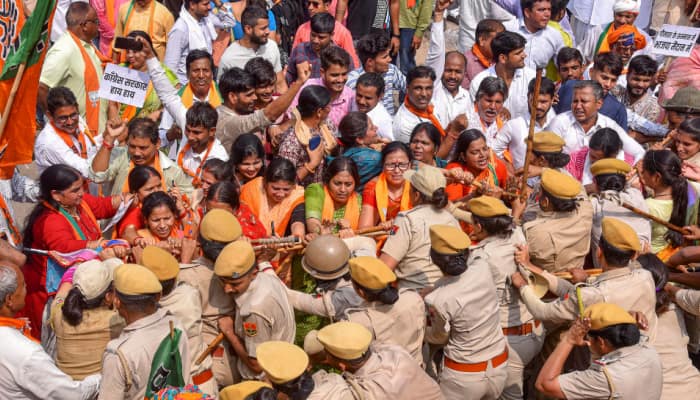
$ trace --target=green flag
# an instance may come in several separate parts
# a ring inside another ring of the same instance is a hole
[[[27,68],[39,62],[44,52],[48,46],[48,41],[52,17],[56,4],[56,0],[42,0],[37,2],[35,9],[29,17],[21,24],[22,17],[18,14],[13,20],[16,24],[12,29],[21,29],[18,36],[9,39],[3,47],[1,57],[3,61],[2,70],[0,74],[0,80],[5,80],[14,78],[20,64],[25,63]],[[8,12],[10,16],[23,12],[19,1],[15,0],[10,0]]]
[[[186,383],[182,373],[182,364],[181,355],[179,351],[179,343],[182,333],[180,329],[174,329],[172,336],[169,334],[162,340],[154,356],[151,367],[145,397],[149,399],[159,391],[169,385],[176,387],[184,387]]]

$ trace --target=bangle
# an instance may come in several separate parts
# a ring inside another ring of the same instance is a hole
[[[393,38],[400,38],[400,34],[396,34],[392,33],[391,36]]]
[[[315,173],[315,169],[316,168],[312,169],[308,166],[308,163],[304,163],[303,166],[310,174],[314,174]]]
[[[114,144],[108,144],[107,142],[103,142],[102,145],[102,147],[106,148],[106,149],[111,151],[114,147]]]

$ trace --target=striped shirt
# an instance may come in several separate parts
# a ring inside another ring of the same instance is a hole
[[[400,96],[405,95],[406,89],[406,79],[403,73],[393,64],[389,64],[389,70],[383,74],[385,85],[384,95],[382,99],[382,103],[391,116],[395,115],[397,109],[394,100],[394,95],[397,91]],[[359,68],[348,73],[348,80],[345,84],[355,91],[357,81],[361,75],[365,73],[363,65]]]

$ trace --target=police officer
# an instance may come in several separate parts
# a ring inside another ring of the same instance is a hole
[[[200,354],[208,347],[202,338],[202,312],[199,292],[193,286],[178,280],[179,266],[177,259],[169,252],[156,246],[148,246],[143,249],[141,263],[153,272],[159,280],[163,288],[159,306],[168,311],[179,320],[185,329],[190,351],[190,357],[189,361],[191,365],[192,382],[196,385],[205,393],[213,395],[219,390],[211,369],[212,363],[211,357],[207,356],[199,365],[194,364]]]
[[[227,386],[219,392],[219,400],[277,400],[277,394],[268,383],[257,381],[244,381],[237,384]]]
[[[176,331],[185,332],[179,321],[166,310],[158,308],[158,302],[161,296],[162,287],[157,277],[148,269],[140,265],[132,264],[123,264],[114,270],[114,285],[116,297],[113,304],[127,324],[119,337],[108,343],[103,359],[102,367],[103,371],[99,399],[143,399],[148,392],[153,393],[161,389],[149,382],[154,356],[164,338],[171,334],[170,324],[172,323]],[[183,339],[178,341],[178,350],[183,360],[189,360],[188,341]],[[182,376],[185,382],[190,382],[190,362],[182,362]],[[164,384],[167,376],[157,380]]]
[[[501,200],[486,195],[469,200],[468,206],[472,214],[472,222],[473,230],[470,237],[478,243],[469,247],[469,260],[467,265],[476,264],[472,260],[480,259],[488,265],[496,287],[500,318],[500,325],[509,347],[508,366],[508,376],[504,390],[501,399],[523,399],[524,368],[540,352],[544,338],[541,323],[534,318],[520,298],[518,291],[510,283],[510,275],[519,270],[514,258],[515,245],[525,244],[525,239],[520,228],[515,226],[509,210]]]
[[[238,358],[237,363],[238,371],[243,379],[255,379],[261,376],[262,371],[256,359],[256,349],[259,344],[272,340],[293,342],[295,337],[295,326],[294,311],[288,301],[284,284],[275,276],[263,273],[259,274],[255,254],[252,246],[246,241],[237,241],[226,245],[215,262],[214,271],[223,286],[225,293],[232,296],[236,304],[235,322],[230,316],[219,318],[219,328],[231,344]]]
[[[624,399],[655,400],[660,398],[663,379],[661,362],[658,355],[652,348],[640,343],[640,333],[634,317],[618,305],[609,303],[598,303],[588,307],[584,312],[584,320],[577,320],[557,346],[545,363],[537,379],[536,388],[545,394],[556,398],[577,399]],[[574,347],[588,345],[592,353],[601,356],[586,370],[560,375],[565,361]]]
[[[307,369],[309,362],[309,357],[302,349],[290,343],[278,341],[271,341],[260,344],[257,349],[258,362],[265,373],[266,377],[277,391],[283,393],[290,399],[307,400],[323,400],[327,399],[340,400],[356,400],[350,387],[340,375],[320,370],[312,375]]]
[[[542,189],[539,201],[540,208],[535,219],[524,224],[523,229],[530,251],[533,263],[548,271],[553,272],[583,267],[585,258],[589,251],[590,245],[591,222],[592,212],[590,201],[579,196],[581,189],[580,183],[572,177],[552,169],[545,168],[541,175],[541,183]]]
[[[317,338],[324,348],[327,358],[328,364],[343,371],[343,375],[360,399],[420,399],[425,400],[444,399],[436,382],[430,378],[414,359],[401,347],[394,345],[374,345],[370,347],[372,340],[372,333],[358,323],[344,321],[331,324],[318,331]]]
[[[470,239],[461,229],[443,225],[430,226],[431,258],[445,275],[435,284],[435,289],[424,298],[428,309],[428,326],[426,332],[426,341],[433,344],[444,344],[444,362],[439,378],[441,391],[448,400],[466,398],[495,399],[499,397],[505,385],[507,375],[508,349],[500,324],[497,292],[488,264],[481,257],[473,257],[467,267],[468,249],[471,243]]]
[[[359,296],[364,300],[361,305],[345,309],[345,319],[354,322],[359,323],[372,332],[375,344],[394,344],[402,347],[411,354],[418,363],[423,363],[422,347],[425,328],[425,305],[422,298],[417,292],[405,288],[400,290],[395,287],[397,278],[395,274],[380,260],[374,257],[365,256],[349,259],[349,266],[352,285]]]

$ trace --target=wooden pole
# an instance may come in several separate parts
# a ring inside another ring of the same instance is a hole
[[[224,338],[224,333],[219,333],[217,336],[198,357],[195,362],[195,365],[200,365],[204,360],[209,355],[218,347],[223,340]]]
[[[0,123],[0,141],[4,133],[5,128],[9,119],[12,106],[20,85],[23,75],[25,71],[26,63],[20,64],[16,75],[14,79],[13,84],[4,109]],[[35,132],[31,132],[32,136]]]
[[[527,180],[529,167],[532,159],[532,152],[537,108],[539,94],[542,78],[542,68],[538,68],[536,71],[536,78],[534,87],[534,91],[532,95],[532,101],[530,105],[530,123],[527,140],[527,147],[522,179],[520,195],[521,200],[524,201],[527,196]]]
[[[620,204],[625,208],[643,217],[651,220],[671,230],[684,234],[689,233],[684,228],[670,223],[658,217],[643,211],[627,203]]]

